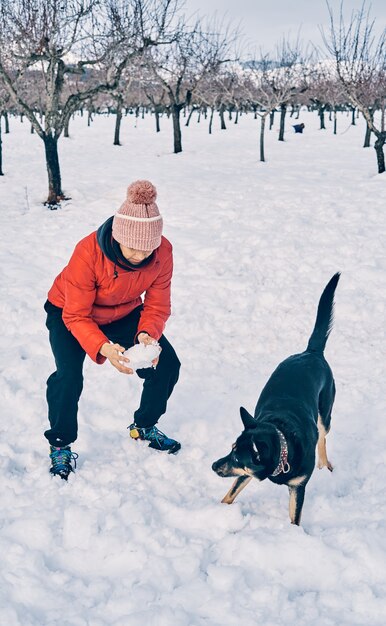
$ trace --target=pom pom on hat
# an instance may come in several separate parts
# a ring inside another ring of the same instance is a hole
[[[138,180],[129,185],[127,192],[127,198],[128,202],[135,204],[150,204],[155,202],[157,195],[157,191],[154,185],[150,181],[144,180]]]
[[[156,203],[157,191],[154,185],[150,182],[146,180],[138,180],[129,185],[127,192],[127,198],[113,218],[112,229],[112,234],[115,240],[126,247],[143,251],[148,251],[156,249],[160,246],[163,226],[163,221]]]

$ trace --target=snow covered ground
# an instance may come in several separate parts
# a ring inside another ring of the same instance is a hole
[[[258,122],[249,116],[210,136],[205,121],[183,129],[183,154],[173,155],[170,122],[163,118],[161,134],[155,135],[153,119],[123,119],[122,147],[112,146],[114,118],[97,118],[90,129],[80,116],[70,126],[71,139],[61,139],[60,151],[64,189],[73,199],[52,213],[42,206],[47,186],[42,142],[29,132],[29,123],[11,119],[11,134],[3,136],[5,177],[0,178],[1,367],[1,437],[0,624],[10,626],[242,626],[294,624],[308,626],[383,626],[386,612],[386,426],[385,385],[386,175],[377,176],[374,149],[363,149],[364,123],[351,128],[348,116],[339,117],[338,136],[318,129],[318,116],[304,112],[299,119],[306,124],[304,135],[294,135],[289,120],[285,143],[277,142],[277,128],[267,133],[266,164],[258,163]],[[138,178],[150,178],[158,187],[158,204],[164,216],[165,234],[174,244],[173,314],[165,332],[182,360],[181,378],[160,427],[183,443],[179,455],[170,457],[129,440],[127,428],[138,402],[141,383],[136,377],[123,377],[107,363],[102,367],[86,360],[84,392],[80,404],[80,435],[72,450],[79,453],[78,470],[67,482],[50,478],[48,448],[42,434],[46,426],[45,382],[53,367],[43,308],[46,292],[80,238],[92,231],[121,205],[128,184]],[[260,390],[276,364],[288,355],[303,350],[313,326],[318,299],[329,278],[339,269],[343,274],[336,294],[336,321],[325,352],[336,377],[337,395],[328,447],[335,473],[315,470],[307,489],[301,528],[289,523],[287,490],[267,482],[250,484],[231,507],[219,503],[233,480],[220,478],[211,471],[211,462],[226,453],[241,430],[239,405],[252,412]]]

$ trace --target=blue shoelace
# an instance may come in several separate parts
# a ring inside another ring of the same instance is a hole
[[[172,441],[170,438],[156,427],[157,426],[154,426],[149,430],[146,429],[144,435],[144,439],[152,441],[152,440],[156,440],[157,444],[163,445],[162,444],[165,440],[168,441]]]
[[[74,471],[76,467],[76,460],[78,457],[78,453],[74,453],[69,449],[59,448],[57,449],[51,450],[50,457],[52,461],[52,469],[54,472],[62,470],[70,471]],[[74,461],[74,468],[72,467],[71,462]]]

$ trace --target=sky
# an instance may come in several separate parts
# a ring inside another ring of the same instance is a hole
[[[274,49],[276,41],[280,40],[283,34],[296,37],[300,28],[301,37],[305,42],[310,40],[316,43],[321,43],[319,27],[328,24],[328,12],[325,0],[299,0],[295,3],[284,0],[275,0],[275,2],[268,2],[261,0],[185,0],[186,13],[197,11],[204,16],[215,14],[220,18],[225,16],[229,22],[240,23],[241,28],[252,47],[263,48],[266,52]],[[371,16],[376,18],[377,29],[380,30],[386,26],[386,0],[372,0],[371,5]],[[344,7],[345,14],[350,15],[352,10],[356,10],[362,5],[362,0],[346,0]],[[339,11],[341,0],[331,0],[330,4],[335,11]]]

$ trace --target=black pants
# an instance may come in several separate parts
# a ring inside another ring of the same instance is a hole
[[[44,307],[47,313],[46,325],[49,331],[49,338],[56,365],[56,371],[49,376],[47,383],[48,416],[51,428],[44,433],[51,445],[64,446],[76,441],[78,428],[77,421],[78,402],[83,388],[83,364],[85,357],[85,352],[79,343],[66,327],[62,319],[62,310],[47,301]],[[136,370],[137,375],[144,380],[143,389],[139,408],[134,414],[135,423],[141,427],[153,426],[166,410],[167,401],[178,379],[180,363],[174,350],[165,337],[161,336],[159,342],[162,349],[156,369],[150,368]],[[127,349],[133,345],[138,325],[141,309],[141,305],[125,317],[112,323],[99,326],[105,335],[114,343],[118,343]]]

